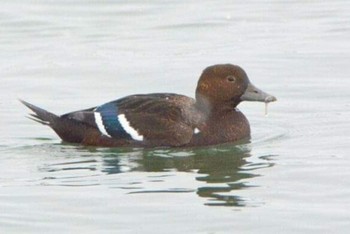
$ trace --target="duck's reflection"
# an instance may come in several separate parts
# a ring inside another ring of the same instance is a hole
[[[252,156],[249,143],[245,144],[221,146],[204,148],[182,149],[119,149],[66,147],[58,163],[52,164],[47,164],[40,168],[45,173],[49,172],[50,176],[46,174],[45,183],[52,183],[69,186],[79,186],[98,183],[118,188],[129,189],[129,193],[176,192],[196,192],[198,196],[205,198],[205,204],[213,206],[247,206],[246,198],[240,196],[239,190],[245,189],[254,185],[253,177],[259,176],[257,169],[274,165],[267,158]],[[173,182],[178,183],[180,175],[185,175],[187,180],[192,180],[185,184],[190,188],[176,187]],[[160,188],[154,189],[155,182],[161,182]],[[153,174],[147,175],[148,171]],[[182,174],[176,172],[185,172]]]

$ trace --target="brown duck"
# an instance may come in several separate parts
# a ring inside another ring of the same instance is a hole
[[[251,84],[245,71],[237,65],[227,64],[220,64],[207,67],[200,76],[197,86],[195,99],[182,95],[170,93],[159,93],[132,95],[103,104],[99,106],[83,110],[71,112],[60,116],[56,115],[24,101],[20,101],[35,113],[30,118],[53,129],[64,142],[77,143],[85,145],[115,147],[130,146],[134,147],[185,146],[200,146],[227,143],[250,138],[250,127],[247,118],[236,107],[241,101],[257,101],[266,103],[276,101],[275,97],[262,91]]]

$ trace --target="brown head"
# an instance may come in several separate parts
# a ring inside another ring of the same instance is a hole
[[[198,82],[196,92],[196,99],[199,106],[208,110],[234,108],[242,101],[255,101],[268,102],[275,101],[276,98],[260,90],[251,84],[247,75],[243,69],[237,65],[227,64],[220,64],[208,67],[204,70]]]

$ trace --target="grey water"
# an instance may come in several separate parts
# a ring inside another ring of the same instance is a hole
[[[350,223],[350,4],[348,0],[320,1],[228,1],[172,1],[124,1],[40,0],[36,1],[2,0],[0,6],[0,233],[349,233]],[[94,106],[129,94],[160,92],[175,92],[193,97],[198,77],[205,67],[219,63],[231,63],[241,65],[256,86],[276,96],[278,101],[270,104],[268,116],[264,116],[264,105],[260,103],[241,103],[238,108],[249,118],[252,130],[252,139],[246,143],[183,149],[99,148],[65,144],[49,129],[25,118],[28,110],[17,101],[19,97],[58,114]]]

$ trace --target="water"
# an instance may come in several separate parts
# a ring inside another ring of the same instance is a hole
[[[328,1],[145,1],[5,1],[0,2],[0,109],[1,138],[0,149],[0,227],[2,233],[78,233],[347,233],[350,227],[350,158],[350,121],[350,79],[350,3],[344,0]],[[229,62],[242,65],[255,85],[277,97],[279,102],[269,104],[269,117],[264,117],[264,104],[243,102],[239,107],[249,118],[253,132],[251,141],[245,144],[183,149],[105,149],[63,144],[51,130],[24,118],[28,111],[16,99],[21,98],[59,114],[96,105],[129,94],[168,91],[193,96],[198,76],[205,67],[212,64]]]

